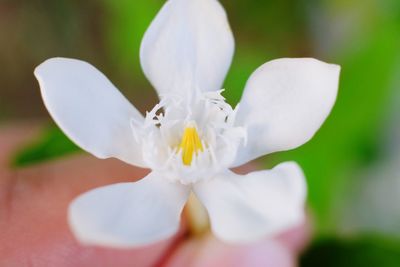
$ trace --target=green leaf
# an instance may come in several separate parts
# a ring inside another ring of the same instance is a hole
[[[53,125],[45,128],[43,132],[39,138],[30,144],[26,147],[20,150],[15,156],[13,161],[13,165],[17,167],[27,166],[33,164],[50,160],[74,153],[80,150],[77,146],[68,139],[58,127]]]

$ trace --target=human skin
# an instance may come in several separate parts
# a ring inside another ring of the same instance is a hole
[[[116,266],[122,267],[126,266],[145,267],[151,266],[180,267],[222,266],[239,267],[243,266],[250,267],[295,267],[297,255],[307,243],[309,235],[309,224],[304,224],[277,237],[246,245],[230,245],[222,243],[210,234],[199,237],[194,237],[188,234],[184,219],[180,231],[173,237],[153,245],[140,248],[119,250],[117,249],[81,246],[73,237],[67,223],[67,208],[70,201],[81,193],[100,186],[121,182],[136,181],[147,174],[148,170],[136,168],[114,159],[100,160],[85,154],[81,154],[20,169],[11,168],[9,163],[14,153],[38,134],[41,126],[36,123],[16,123],[0,126],[0,267],[37,267],[57,266],[62,267],[78,267],[95,266],[99,267]],[[244,172],[252,168],[248,166],[239,171]]]

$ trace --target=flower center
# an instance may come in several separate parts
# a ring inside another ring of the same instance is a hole
[[[188,103],[176,96],[164,97],[151,111],[146,113],[145,121],[131,121],[135,141],[142,144],[143,159],[151,169],[161,172],[169,181],[178,181],[185,185],[193,184],[199,181],[212,178],[218,173],[232,166],[241,143],[246,144],[246,128],[239,126],[235,126],[236,109],[232,108],[221,95],[222,90],[217,92],[207,92],[197,97],[195,101]]]
[[[189,166],[191,165],[193,158],[194,153],[197,157],[199,151],[202,152],[204,151],[199,135],[194,124],[189,124],[184,130],[184,131],[181,142],[179,146],[179,151],[182,151],[182,161],[184,165]]]

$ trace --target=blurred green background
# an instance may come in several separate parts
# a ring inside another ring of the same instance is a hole
[[[285,160],[296,160],[302,165],[307,177],[309,189],[309,207],[315,230],[314,241],[301,259],[301,266],[400,266],[400,63],[400,0],[282,0],[278,1],[240,0],[233,1],[223,0],[236,38],[236,52],[233,65],[225,83],[226,96],[232,105],[238,102],[247,78],[259,66],[269,60],[282,57],[313,57],[342,66],[340,91],[337,103],[330,117],[312,141],[297,150],[267,156],[262,161],[268,168]],[[59,56],[83,59],[98,67],[142,111],[150,109],[157,101],[155,93],[142,74],[139,61],[140,41],[146,29],[164,1],[102,0],[0,0],[0,123],[30,119],[50,121],[40,137],[16,155],[15,163],[21,166],[79,151],[52,123],[42,104],[37,84],[32,73],[34,68],[47,58]]]

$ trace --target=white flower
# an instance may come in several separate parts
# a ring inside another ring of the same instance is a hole
[[[234,41],[224,10],[217,0],[169,0],[155,18],[143,39],[140,56],[144,72],[159,94],[161,102],[144,118],[99,71],[87,63],[73,59],[55,58],[42,63],[35,71],[47,109],[60,127],[76,144],[99,158],[113,157],[136,166],[149,168],[153,171],[139,182],[117,184],[95,189],[82,195],[72,202],[69,211],[69,222],[74,234],[82,243],[121,247],[142,245],[158,241],[174,234],[179,226],[181,212],[191,191],[203,203],[209,213],[212,231],[220,239],[231,242],[248,242],[271,235],[300,223],[303,219],[306,188],[303,172],[295,162],[283,163],[271,170],[239,175],[229,170],[268,153],[292,149],[304,144],[314,135],[330,112],[337,95],[339,67],[308,58],[274,60],[263,65],[250,77],[239,105],[235,110],[223,100],[220,90],[233,56]]]

